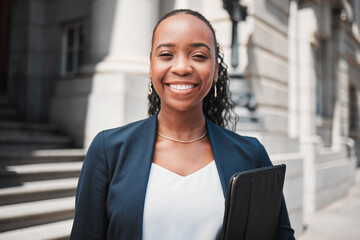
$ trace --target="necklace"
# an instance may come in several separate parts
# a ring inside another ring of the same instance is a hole
[[[159,136],[165,139],[167,139],[175,142],[187,144],[188,143],[192,143],[198,141],[202,139],[207,135],[207,131],[205,131],[205,133],[198,138],[186,141],[182,140],[180,140],[170,137],[163,135],[158,132],[157,133]]]

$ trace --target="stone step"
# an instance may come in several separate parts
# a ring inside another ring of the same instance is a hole
[[[316,163],[323,163],[346,159],[348,157],[346,151],[338,150],[334,150],[330,148],[322,148],[321,150],[320,148],[319,154],[318,154],[316,159]]]
[[[31,227],[0,233],[0,240],[56,240],[68,240],[70,236],[71,229],[73,221],[72,219],[67,220]]]
[[[47,131],[56,130],[57,128],[57,126],[53,124],[47,123],[39,123],[33,122],[35,123],[30,122],[14,121],[0,121],[0,129],[7,129],[11,128],[12,129],[25,130],[29,129],[43,131]]]
[[[12,121],[0,121],[0,135],[13,136],[34,135],[50,135],[55,134],[58,130],[57,126],[53,124],[37,123],[22,122]]]
[[[265,147],[269,155],[270,154],[275,154],[292,153],[300,152],[298,139],[294,138],[290,138],[284,135],[277,134],[265,132],[256,132],[248,131],[246,132],[238,132],[239,134],[247,136],[256,137]]]
[[[68,198],[63,198],[47,200],[24,203],[2,206],[0,206],[0,232],[8,231],[42,224],[52,222],[73,218],[74,215],[75,197],[66,197]]]
[[[40,181],[26,182],[19,182],[17,186],[8,187],[4,188],[0,188],[0,206],[3,205],[19,203],[49,199],[73,196],[75,195],[77,186],[78,178],[67,178],[69,179],[44,180]]]
[[[47,150],[20,151],[19,150],[7,151],[0,151],[0,166],[18,165],[25,164],[45,163],[58,162],[65,162],[82,161],[85,156],[85,149],[49,149]]]
[[[78,162],[67,162],[43,163],[20,165],[7,166],[4,168],[0,168],[0,187],[7,186],[11,185],[11,183],[23,182],[44,180],[66,178],[74,178],[79,176],[82,165],[82,161]]]
[[[69,137],[61,136],[25,136],[27,135],[21,136],[8,136],[0,135],[0,151],[5,150],[17,150],[21,149],[25,150],[42,149],[55,149],[66,148],[70,147],[71,143],[71,139]]]

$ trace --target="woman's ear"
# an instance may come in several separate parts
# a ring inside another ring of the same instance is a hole
[[[149,67],[149,77],[152,81],[152,71],[151,62],[150,60]]]
[[[149,59],[149,77],[152,81],[152,71],[151,60],[152,52],[150,52]]]

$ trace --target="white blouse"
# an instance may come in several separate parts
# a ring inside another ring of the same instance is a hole
[[[199,170],[185,177],[181,176],[153,163],[150,172],[145,201],[143,223],[143,240],[208,240],[215,239],[222,225],[224,210],[224,197],[215,161],[213,161]]]

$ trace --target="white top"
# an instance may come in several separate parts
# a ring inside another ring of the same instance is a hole
[[[143,223],[143,240],[210,240],[215,239],[222,225],[224,210],[224,197],[217,169],[214,160],[211,163],[199,170],[185,177],[181,176],[153,163],[150,172],[145,201]]]

